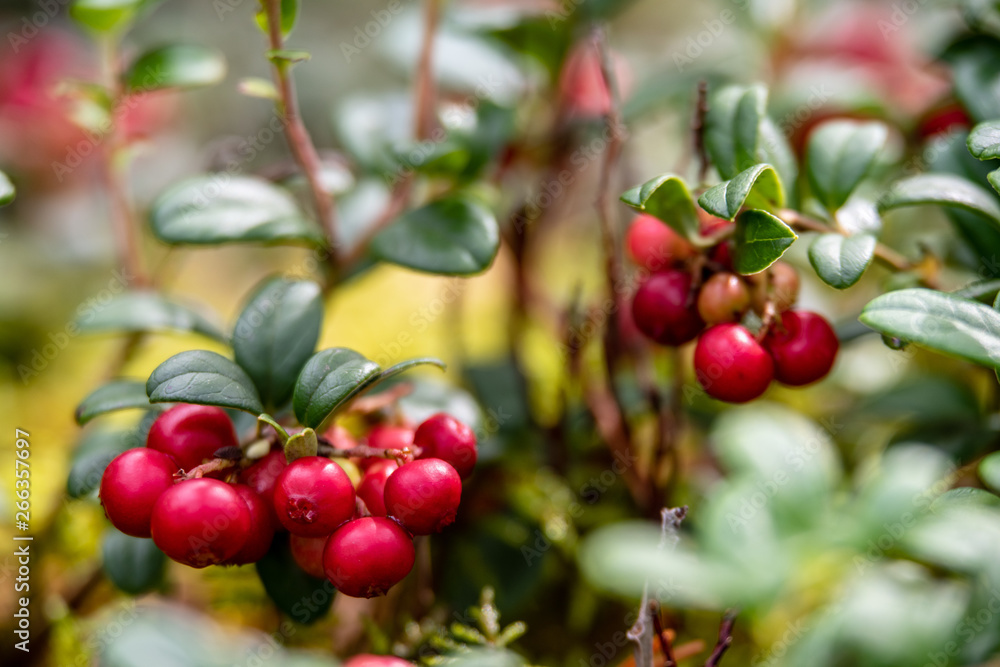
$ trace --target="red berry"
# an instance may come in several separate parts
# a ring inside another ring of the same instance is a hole
[[[694,366],[698,380],[709,395],[720,400],[736,403],[742,403],[755,399],[766,390],[774,375],[774,367],[770,356],[746,328],[739,324],[728,323],[713,326],[700,336],[694,353]]]
[[[559,79],[559,92],[562,103],[572,112],[582,117],[595,117],[607,114],[611,106],[611,98],[601,70],[601,59],[599,53],[589,45],[583,45],[572,50],[563,64]],[[632,71],[627,61],[619,53],[611,52],[610,57],[618,84],[619,94],[623,99],[627,98],[632,82]]]
[[[763,341],[764,346],[773,359],[776,379],[781,383],[792,386],[800,386],[812,383],[826,376],[834,364],[839,347],[839,342],[833,329],[826,319],[815,313],[804,311],[787,311],[782,314],[780,323],[775,323]]]
[[[387,516],[384,498],[384,489],[387,479],[399,466],[394,460],[384,459],[369,466],[357,488],[357,494],[364,502],[370,513],[374,516]]]
[[[317,578],[325,578],[325,572],[323,559],[325,547],[330,535],[315,537],[303,537],[291,534],[290,539],[291,553],[297,565],[308,574]]]
[[[143,448],[129,449],[112,460],[103,473],[100,486],[99,497],[107,517],[116,528],[127,535],[147,538],[151,536],[151,522],[154,506],[160,496],[174,485],[173,475],[177,468],[173,460],[161,452]]]
[[[232,487],[246,504],[250,514],[251,526],[246,542],[238,552],[231,558],[227,560],[226,564],[233,565],[241,565],[257,562],[268,552],[276,530],[277,521],[273,517],[273,508],[269,502],[252,488],[245,484],[237,484]]]
[[[461,498],[461,478],[453,467],[444,461],[432,458],[413,461],[398,468],[388,479],[385,486],[385,505],[389,516],[397,520],[402,526],[415,535],[423,535],[438,532],[454,521]]]
[[[694,255],[696,251],[694,247],[665,223],[648,214],[640,214],[632,222],[626,235],[626,246],[633,261],[638,265],[652,271],[668,269],[672,264],[688,259]]]
[[[154,507],[152,519],[152,537],[155,544],[171,559],[195,568],[223,563],[235,556],[246,543],[251,530],[251,514],[246,502],[232,486],[216,479],[198,478],[177,484],[162,494]]]
[[[379,449],[403,449],[413,445],[415,432],[412,428],[385,424],[378,424],[369,431],[367,438],[368,446]],[[382,460],[381,457],[367,457],[360,461],[359,466],[364,470],[369,466]]]
[[[393,656],[385,656],[365,654],[355,656],[343,663],[343,667],[413,667],[413,663]]]
[[[291,533],[306,537],[316,537],[327,535],[353,516],[355,511],[355,492],[349,477],[338,464],[328,458],[312,456],[298,459],[292,463],[281,473],[276,481],[273,498],[275,510],[279,520]]]
[[[464,480],[471,474],[477,461],[477,446],[475,433],[469,426],[445,413],[438,413],[425,420],[415,432],[413,444],[422,448],[422,458],[436,458],[441,459],[453,466]]]
[[[239,481],[247,485],[264,499],[276,529],[285,529],[278,520],[277,514],[274,510],[273,496],[275,483],[278,477],[288,467],[284,452],[279,449],[270,452],[242,471],[239,476]]]
[[[353,597],[372,597],[382,595],[409,573],[415,561],[415,552],[412,539],[401,527],[391,520],[380,517],[365,517],[348,522],[333,533],[327,543],[323,557],[326,576],[341,593]]]
[[[698,313],[691,292],[692,277],[686,272],[673,270],[652,275],[640,285],[632,303],[634,320],[639,329],[648,337],[664,345],[677,346],[694,339],[705,325]]]
[[[184,470],[189,470],[214,457],[214,453],[221,448],[239,446],[231,420],[220,407],[183,404],[167,410],[155,420],[150,430],[147,441],[147,447],[160,451],[172,457],[179,467]]]
[[[749,308],[751,299],[750,292],[745,282],[733,273],[721,272],[713,275],[704,283],[698,295],[697,306],[699,314],[706,323],[713,324],[739,321]]]

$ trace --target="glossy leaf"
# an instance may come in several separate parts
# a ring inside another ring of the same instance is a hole
[[[974,127],[967,138],[966,143],[971,154],[978,159],[984,160],[1000,158],[1000,121],[989,121],[978,124]]]
[[[162,582],[166,570],[167,558],[156,546],[151,539],[132,537],[113,529],[109,529],[104,533],[101,546],[104,572],[113,584],[122,591],[131,595],[137,595],[154,589]]]
[[[996,39],[986,36],[975,36],[964,38],[948,47],[942,55],[942,59],[950,65],[952,79],[956,95],[976,122],[980,122],[995,119],[1000,108],[1000,46]]]
[[[837,289],[844,289],[857,283],[872,261],[877,243],[876,238],[869,234],[859,234],[848,237],[838,233],[829,233],[817,237],[809,247],[809,259],[818,276],[827,284]]]
[[[865,325],[881,333],[923,346],[932,350],[994,368],[1000,367],[1000,313],[982,303],[927,289],[906,289],[885,294],[869,302],[858,319]]]
[[[783,222],[773,215],[764,211],[754,209],[742,212],[736,219],[736,228],[733,238],[733,265],[737,272],[746,275],[761,272],[779,259],[793,242],[797,239],[797,235]]]
[[[268,596],[282,612],[296,622],[307,625],[315,622],[327,614],[337,591],[327,579],[315,578],[306,573],[294,562],[286,533],[277,533],[267,554],[255,564],[256,571]]]
[[[143,443],[134,441],[129,432],[124,430],[98,429],[85,431],[82,439],[75,447],[70,457],[70,471],[65,484],[68,497],[78,499],[86,497],[97,491],[105,469],[115,457],[131,447]]]
[[[177,331],[198,333],[220,341],[227,341],[226,336],[210,322],[195,311],[171,301],[155,292],[128,292],[115,297],[104,306],[95,300],[80,312],[76,323],[81,332],[89,333],[112,332],[125,332],[129,333],[142,332]]]
[[[286,37],[290,34],[294,27],[298,15],[299,7],[299,0],[280,0],[280,21],[282,34]],[[262,8],[257,11],[255,16],[258,26],[266,35],[269,31],[268,16],[265,10]]]
[[[661,220],[684,237],[694,242],[700,242],[700,226],[694,201],[684,181],[678,176],[671,174],[664,174],[628,191],[621,196],[622,201],[636,210],[653,216]]]
[[[101,33],[109,33],[118,32],[128,27],[141,7],[145,4],[145,0],[75,0],[70,8],[70,16],[80,24],[93,31]]]
[[[378,259],[423,272],[447,275],[472,275],[485,271],[492,263],[499,249],[499,229],[494,215],[482,205],[466,198],[452,197],[442,199],[403,214],[373,239],[370,246],[371,253]]]
[[[861,181],[865,178],[888,139],[888,128],[880,122],[861,122],[849,120],[835,120],[823,123],[810,134],[807,155],[808,176],[815,196],[828,210],[835,211],[844,204]]]
[[[126,88],[129,92],[137,93],[168,89],[201,87],[216,84],[224,78],[226,73],[226,63],[222,54],[217,50],[198,45],[175,44],[157,48],[144,53],[132,64],[124,75]]]
[[[125,379],[110,382],[93,391],[79,404],[75,412],[75,417],[78,424],[83,425],[95,417],[108,412],[127,409],[144,408],[148,409],[150,405],[145,389],[145,382],[138,380],[129,380]]]
[[[282,406],[291,398],[297,377],[308,359],[312,356],[320,334],[323,316],[323,305],[319,285],[311,281],[294,281],[279,277],[268,280],[254,292],[236,322],[232,340],[235,360],[253,380],[265,407],[276,408]]]
[[[322,245],[323,237],[317,227],[305,217],[290,193],[260,178],[219,173],[189,179],[169,189],[154,202],[150,213],[153,232],[161,240],[169,244],[184,244],[207,245],[231,242],[286,243],[301,243]]]
[[[711,97],[705,124],[705,146],[721,178],[730,179],[759,162],[757,158],[761,122],[766,115],[767,90],[762,86],[743,87],[731,86],[721,90]]]
[[[301,424],[313,428],[318,428],[329,415],[375,381],[381,372],[380,366],[359,353],[346,348],[329,348],[316,353],[306,364],[298,378],[294,389],[293,406],[296,417]]]
[[[6,173],[0,171],[0,206],[4,206],[12,202],[16,195],[16,189]]]
[[[995,225],[1000,226],[1000,205],[994,195],[987,190],[964,178],[949,174],[923,174],[896,182],[889,191],[879,202],[880,212],[902,207],[932,204],[957,208],[975,213],[986,218]]]
[[[202,350],[191,350],[177,354],[158,366],[149,377],[146,387],[150,402],[178,402],[225,407],[241,410],[257,415],[264,411],[258,393],[251,379],[242,368],[232,361],[216,353]]]
[[[712,187],[699,197],[698,202],[702,208],[718,217],[731,220],[745,207],[773,210],[784,206],[784,192],[779,176],[772,166],[765,164],[758,164],[740,173],[732,179]]]

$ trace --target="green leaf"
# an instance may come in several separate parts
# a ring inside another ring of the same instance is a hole
[[[850,120],[835,120],[823,123],[810,134],[807,152],[807,164],[808,176],[815,196],[830,211],[836,211],[844,204],[861,181],[865,178],[888,139],[888,128],[880,122],[861,122]]]
[[[173,44],[161,47],[145,52],[130,66],[124,76],[126,90],[131,93],[139,93],[157,90],[184,88],[194,88],[212,85],[221,81],[226,75],[226,63],[222,54],[217,50],[198,45]]]
[[[949,174],[922,174],[896,182],[891,188],[878,202],[880,212],[902,207],[932,204],[957,208],[975,213],[987,219],[996,226],[1000,226],[1000,205],[993,194],[987,190],[964,178]]]
[[[119,32],[129,27],[138,11],[144,3],[144,0],[75,0],[70,8],[70,16],[83,26],[98,33],[106,33]]]
[[[159,365],[150,376],[145,387],[151,403],[168,402],[178,402],[234,408],[258,415],[264,410],[252,380],[241,367],[232,361],[216,353],[202,350],[192,350],[179,353]]]
[[[290,463],[299,458],[312,456],[316,456],[318,451],[318,439],[315,432],[312,428],[306,428],[301,432],[293,435],[284,443],[283,448],[287,462]]]
[[[232,339],[235,360],[253,380],[265,407],[280,408],[291,398],[297,377],[305,364],[312,355],[319,337],[323,318],[323,304],[319,285],[311,281],[294,281],[279,277],[267,281],[254,292],[236,322]]]
[[[404,361],[382,371],[374,384],[389,380],[411,369],[421,365],[432,365],[444,370],[447,368],[446,364],[439,359],[431,357],[425,357],[421,358],[417,358]]]
[[[767,91],[762,85],[748,87],[732,86],[724,88],[711,97],[705,123],[705,146],[720,176],[726,180],[762,161],[757,159],[760,128],[761,123],[766,114]]]
[[[621,196],[622,201],[637,211],[649,214],[659,219],[683,236],[694,243],[703,243],[700,234],[700,226],[694,201],[684,181],[674,174],[664,174],[628,191]]]
[[[155,545],[151,539],[132,537],[110,528],[104,534],[101,547],[102,551],[103,569],[108,578],[117,588],[131,595],[136,595],[155,589],[163,580],[166,568],[167,558]]]
[[[983,458],[978,467],[978,473],[980,478],[986,486],[996,492],[1000,492],[1000,452],[995,452]]]
[[[293,29],[296,21],[299,9],[299,4],[298,0],[281,0],[280,11],[280,17],[281,29],[283,36],[287,37]],[[256,13],[255,18],[260,29],[266,34],[269,32],[268,14],[262,7]]]
[[[267,50],[266,57],[273,63],[280,66],[285,66],[307,61],[311,59],[311,54],[303,50],[292,50],[283,49],[279,50]]]
[[[326,578],[315,578],[305,573],[295,562],[290,549],[287,533],[276,534],[269,551],[262,559],[255,564],[256,571],[267,594],[279,609],[295,622],[308,625],[318,620],[327,614],[337,591]]]
[[[818,236],[810,246],[808,254],[810,262],[820,278],[829,285],[837,289],[844,289],[857,283],[872,261],[877,243],[876,238],[869,234],[859,234],[848,237],[838,233],[831,233]]]
[[[699,197],[698,202],[702,208],[716,216],[732,221],[744,206],[769,210],[781,208],[784,204],[784,192],[779,176],[772,166],[767,164],[759,164],[741,172],[733,178],[709,189]]]
[[[927,289],[906,289],[885,294],[868,303],[858,318],[862,323],[878,332],[920,345],[929,349],[993,368],[1000,368],[1000,313],[982,303]]]
[[[973,118],[978,122],[996,119],[1000,106],[1000,45],[995,38],[985,36],[975,36],[961,39],[947,48],[941,58],[951,66],[951,76],[956,95]]]
[[[104,306],[96,301],[89,303],[80,313],[76,323],[82,333],[117,332],[135,333],[139,332],[168,331],[194,332],[223,342],[227,340],[225,334],[198,313],[184,306],[173,302],[154,292],[128,292],[115,297]],[[127,278],[122,277],[122,282],[126,282]]]
[[[129,431],[105,429],[92,430],[88,429],[80,442],[74,449],[70,458],[70,469],[65,487],[70,498],[79,499],[88,496],[97,490],[105,469],[114,458],[131,447],[143,443],[134,441]]]
[[[1000,158],[1000,119],[981,123],[973,127],[966,141],[970,153],[978,159],[984,160]]]
[[[380,366],[354,351],[346,348],[329,348],[316,353],[306,364],[298,378],[294,389],[293,406],[296,417],[301,424],[315,429],[319,427],[328,416],[376,380],[381,372]]]
[[[145,389],[145,382],[138,380],[116,380],[106,384],[90,393],[78,406],[75,412],[75,417],[78,424],[82,425],[99,415],[118,410],[138,408],[149,408],[150,404]]]
[[[488,209],[469,199],[458,197],[448,197],[403,214],[371,241],[370,250],[376,258],[423,272],[448,275],[472,275],[482,272],[490,266],[499,249],[499,232],[496,219]]]
[[[740,273],[746,275],[760,272],[768,267],[781,257],[790,245],[797,239],[797,235],[781,220],[766,211],[754,209],[742,212],[736,219],[736,229],[734,234],[733,259],[734,268]]]
[[[0,171],[0,206],[4,206],[9,204],[14,200],[16,193],[16,189],[6,173]]]
[[[157,238],[169,244],[184,244],[207,245],[232,242],[287,243],[302,243],[320,246],[325,242],[318,228],[305,217],[290,193],[260,178],[219,173],[190,179],[172,187],[154,202],[150,213],[153,232]]]
[[[237,86],[238,91],[246,96],[276,101],[280,99],[279,93],[271,81],[258,77],[249,77],[241,79]]]

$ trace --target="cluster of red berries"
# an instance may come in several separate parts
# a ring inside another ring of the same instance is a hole
[[[211,565],[241,565],[255,562],[267,554],[276,531],[288,530],[293,557],[302,569],[314,576],[328,578],[340,592],[357,598],[381,595],[411,572],[415,556],[413,536],[435,533],[454,521],[461,498],[462,479],[471,474],[477,459],[476,437],[471,428],[447,414],[434,414],[415,429],[403,426],[375,425],[363,440],[369,450],[391,450],[397,458],[369,457],[342,458],[343,465],[325,456],[306,456],[289,463],[280,447],[255,460],[213,466],[217,452],[239,448],[232,424],[223,410],[209,406],[179,405],[163,413],[152,425],[145,447],[128,450],[113,460],[103,474],[99,496],[109,521],[124,534],[150,538],[171,559],[198,569]],[[348,450],[358,446],[352,435],[340,427],[333,427],[329,439],[337,449]]]
[[[798,297],[799,277],[794,267],[780,261],[758,274],[743,276],[733,271],[728,239],[702,253],[661,221],[649,215],[638,215],[628,230],[626,245],[633,260],[650,272],[637,289],[632,305],[633,322],[644,335],[663,345],[678,346],[698,338],[693,360],[696,376],[707,393],[717,399],[741,404],[761,396],[773,380],[789,386],[804,386],[825,377],[832,368],[840,344],[830,323],[817,313],[792,309]],[[714,218],[702,221],[705,236],[723,235],[726,221]],[[755,336],[741,321],[752,309],[763,322]]]

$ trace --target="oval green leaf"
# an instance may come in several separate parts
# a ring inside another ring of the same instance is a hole
[[[298,0],[280,0],[280,21],[282,34],[286,37],[290,34],[294,27],[297,17],[299,8],[299,4]],[[257,10],[255,17],[258,25],[262,32],[267,34],[269,30],[268,17],[266,12],[262,8]]]
[[[985,160],[1000,158],[1000,119],[981,123],[974,127],[967,138],[967,145],[971,154],[978,159]]]
[[[232,338],[235,359],[253,381],[266,408],[282,407],[291,397],[300,371],[313,353],[320,334],[323,317],[323,306],[319,284],[311,281],[293,281],[280,277],[270,279],[255,291],[236,322]]]
[[[736,228],[733,239],[733,264],[737,272],[745,275],[757,273],[767,268],[783,255],[790,245],[797,239],[797,235],[782,221],[766,211],[752,209],[739,214],[736,219]]]
[[[95,417],[108,412],[127,409],[144,408],[148,409],[150,405],[145,389],[145,382],[138,380],[121,379],[110,382],[97,389],[87,396],[78,406],[75,412],[75,417],[78,424],[83,425]]]
[[[872,261],[877,243],[876,238],[869,234],[859,234],[847,237],[837,233],[819,235],[810,246],[808,254],[810,261],[818,276],[827,284],[837,289],[845,289],[857,283]]]
[[[76,323],[80,331],[86,333],[99,333],[108,332],[127,333],[169,331],[194,332],[222,342],[228,341],[225,334],[203,316],[191,309],[171,301],[155,292],[128,292],[115,297],[103,306],[98,301],[88,302],[80,313]]]
[[[130,26],[137,12],[146,0],[75,0],[70,8],[70,16],[80,24],[93,31],[101,33],[118,32]]]
[[[995,119],[1000,108],[1000,46],[995,38],[985,35],[978,35],[961,39],[947,48],[940,58],[950,65],[952,81],[956,95],[964,107],[977,122]]]
[[[744,206],[768,210],[773,210],[783,207],[785,201],[784,192],[779,176],[772,166],[767,164],[759,164],[741,172],[732,179],[719,184],[709,189],[699,197],[698,202],[702,208],[716,216],[732,221]]]
[[[378,259],[423,272],[447,275],[470,275],[482,272],[491,265],[499,247],[499,229],[494,215],[482,205],[461,196],[442,199],[403,214],[388,227],[375,236],[370,245],[370,251]]]
[[[276,244],[283,243],[300,243],[321,245],[325,242],[318,228],[304,216],[290,193],[260,178],[219,174],[196,177],[178,184],[167,191],[154,202],[150,213],[152,229],[157,238],[169,244],[208,245],[235,242]]]
[[[16,189],[6,173],[0,171],[0,206],[4,206],[12,202],[16,195]]]
[[[807,169],[814,196],[830,211],[836,211],[844,204],[861,181],[866,177],[888,138],[888,128],[881,122],[862,122],[850,120],[835,120],[823,123],[811,133],[807,150]]]
[[[226,63],[222,54],[217,50],[198,45],[173,44],[161,47],[145,52],[134,61],[124,75],[125,89],[131,93],[140,93],[158,90],[202,87],[216,84],[224,78],[226,73]]]
[[[663,174],[624,193],[621,197],[622,201],[637,211],[651,215],[662,221],[688,240],[699,244],[703,242],[700,236],[700,226],[694,201],[685,183],[680,177],[673,174]]]
[[[381,372],[380,366],[357,352],[346,348],[330,348],[318,352],[309,359],[299,376],[294,389],[293,408],[298,421],[305,426],[317,429],[328,416],[376,380]]]
[[[98,488],[105,469],[114,458],[134,445],[143,444],[136,442],[129,431],[105,429],[92,430],[88,429],[73,451],[70,458],[70,471],[67,478],[66,487],[68,496],[75,499],[84,498],[95,492]]]
[[[949,174],[924,174],[898,181],[892,187],[878,202],[880,212],[901,207],[932,204],[956,208],[972,212],[986,218],[995,225],[1000,226],[1000,205],[995,196],[985,189],[962,177]]]
[[[766,116],[767,91],[762,85],[748,87],[730,86],[722,89],[711,97],[705,121],[705,146],[720,176],[725,179],[730,179],[757,163],[759,132],[762,119]]]
[[[929,289],[906,289],[888,293],[874,299],[863,310],[859,319],[865,325],[883,334],[914,343],[938,352],[993,368],[1000,368],[1000,313],[987,305]]]
[[[110,528],[103,535],[102,546],[103,569],[109,580],[119,589],[131,595],[137,595],[155,589],[162,581],[166,568],[167,558],[155,545],[151,539],[132,537]]]
[[[192,350],[180,353],[168,359],[155,369],[146,383],[146,390],[151,403],[168,402],[179,402],[232,408],[258,415],[264,411],[256,389],[251,379],[242,368],[232,361],[216,353],[202,350]]]

